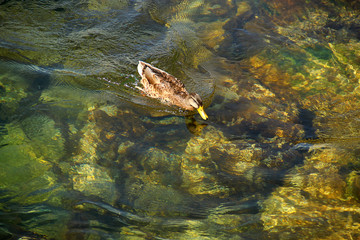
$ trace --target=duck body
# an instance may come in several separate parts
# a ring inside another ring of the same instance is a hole
[[[195,93],[189,93],[186,89],[184,84],[179,80],[172,75],[145,62],[140,61],[137,68],[140,75],[142,77],[141,82],[143,86],[141,90],[145,93],[150,97],[159,99],[166,103],[166,104],[175,105],[182,108],[186,110],[192,111],[196,109],[204,120],[207,120],[208,118],[203,108],[203,104],[201,99],[199,95]]]

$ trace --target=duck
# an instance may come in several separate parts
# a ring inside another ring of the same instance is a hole
[[[141,77],[141,82],[144,88],[138,88],[141,90],[149,97],[159,99],[167,104],[177,106],[185,110],[192,111],[197,110],[200,115],[205,121],[209,118],[205,112],[202,100],[200,96],[196,93],[190,93],[186,90],[185,86],[182,82],[172,75],[143,61],[139,61],[137,68],[138,72]]]

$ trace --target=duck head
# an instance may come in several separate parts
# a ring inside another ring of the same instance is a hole
[[[207,121],[208,117],[204,110],[202,101],[200,97],[197,93],[190,93],[188,99],[187,97],[188,104],[197,110],[202,118]]]

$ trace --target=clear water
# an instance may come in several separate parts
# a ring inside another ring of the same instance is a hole
[[[222,1],[114,1],[110,0],[58,1],[0,1],[0,239],[360,239],[360,174],[359,153],[360,3],[349,0],[319,1],[292,0]],[[138,90],[139,79],[136,68],[138,60],[146,61],[182,79],[188,90],[197,93],[203,98],[210,120],[204,122],[199,116],[148,98]]]

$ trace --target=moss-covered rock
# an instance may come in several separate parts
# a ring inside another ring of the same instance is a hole
[[[56,162],[63,156],[64,152],[64,143],[65,141],[59,128],[57,128],[55,121],[45,115],[35,114],[23,120],[21,123],[22,128],[25,134],[30,141],[37,154],[38,157],[42,157],[48,161]]]
[[[89,10],[100,11],[106,11],[122,9],[129,5],[127,0],[116,1],[106,0],[91,0],[89,1],[88,2],[88,8]]]
[[[26,205],[39,203],[47,201],[54,201],[54,203],[59,204],[55,198],[61,187],[57,182],[57,177],[51,170],[52,164],[50,160],[42,155],[38,155],[37,146],[31,144],[32,142],[26,135],[24,131],[18,125],[8,124],[6,127],[8,134],[0,140],[1,170],[1,188],[5,193],[9,201]]]
[[[17,112],[23,98],[27,97],[29,93],[25,90],[29,87],[24,78],[17,76],[9,73],[4,75],[0,76],[0,120],[5,122],[10,120],[16,112]]]
[[[353,156],[349,153],[343,150],[335,148],[331,144],[320,146],[312,150],[312,154],[304,160],[304,165],[294,168],[286,178],[287,182],[286,186],[277,188],[263,204],[263,212],[261,218],[263,220],[265,229],[275,236],[282,237],[301,236],[307,238],[310,236],[320,238],[332,238],[335,236],[348,236],[346,235],[358,236],[358,230],[354,220],[347,221],[344,219],[355,219],[359,218],[358,203],[354,203],[353,198],[348,198],[346,194],[347,186],[345,177],[339,172],[354,160]],[[347,188],[353,193],[352,188]]]

